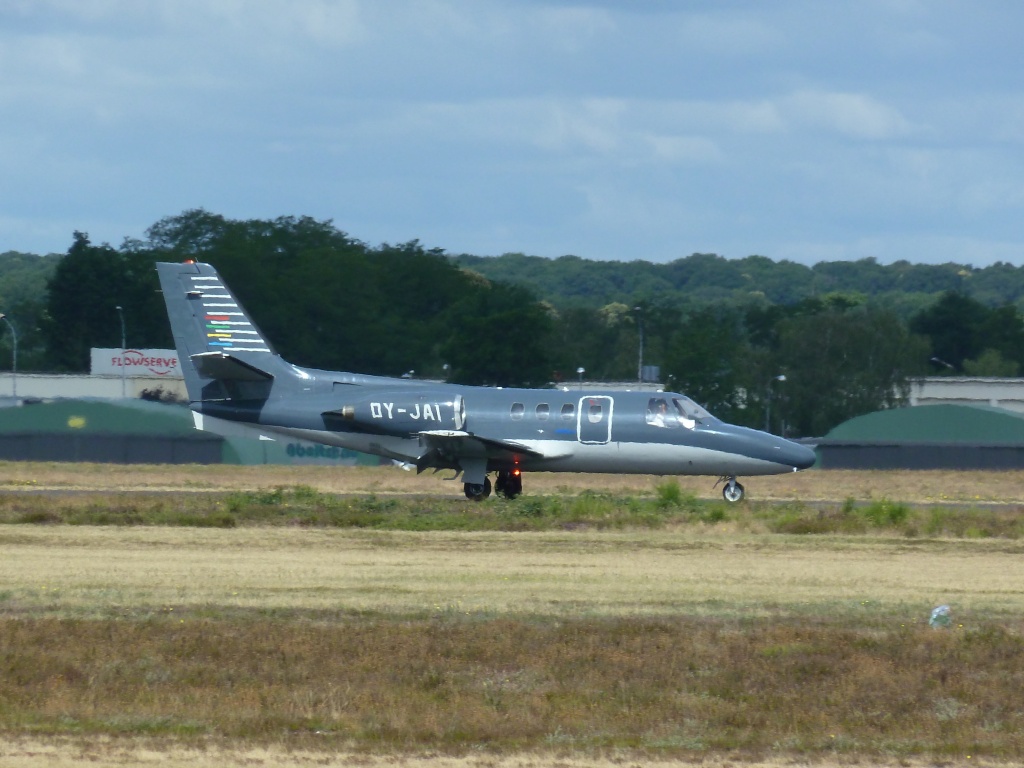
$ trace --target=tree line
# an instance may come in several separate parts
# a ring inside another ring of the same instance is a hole
[[[59,257],[0,254],[0,308],[18,328],[21,370],[82,371],[88,368],[90,347],[120,347],[122,315],[129,348],[173,346],[153,263],[199,259],[215,265],[283,357],[306,367],[431,378],[483,385],[578,386],[578,381],[637,381],[642,361],[659,367],[661,384],[689,395],[728,421],[798,436],[818,436],[852,416],[900,404],[908,393],[908,377],[929,374],[1018,375],[1024,366],[1024,323],[1011,291],[990,292],[986,301],[965,288],[989,283],[987,271],[903,264],[884,267],[869,260],[808,267],[756,257],[731,261],[699,254],[667,264],[590,262],[574,257],[550,260],[514,254],[492,259],[462,255],[453,257],[417,242],[368,246],[327,222],[304,217],[236,221],[199,209],[155,222],[142,240],[127,239],[118,247],[92,243],[86,233],[75,232],[67,253]],[[917,289],[894,294],[892,267]],[[0,362],[12,343],[6,328],[0,328]],[[1019,278],[1023,270],[998,264],[995,273]]]
[[[790,304],[835,293],[861,297],[889,307],[906,317],[931,305],[939,295],[949,292],[963,294],[989,307],[1012,304],[1024,310],[1024,268],[1002,262],[980,268],[955,263],[935,264],[914,264],[903,260],[884,266],[871,257],[853,261],[820,262],[810,266],[755,255],[737,259],[728,259],[718,255],[697,253],[665,263],[593,261],[571,256],[550,259],[513,253],[495,257],[459,255],[452,258],[460,265],[477,271],[491,279],[538,286],[543,295],[552,297],[559,306],[595,306],[617,301],[633,305],[641,300],[697,305],[717,304],[723,301],[744,303],[763,301],[772,304]]]

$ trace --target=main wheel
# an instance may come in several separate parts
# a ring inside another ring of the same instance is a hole
[[[465,496],[472,501],[480,501],[488,497],[491,493],[492,488],[490,479],[485,477],[484,484],[464,483],[464,490]]]
[[[739,483],[734,481],[727,482],[723,489],[723,498],[730,503],[735,503],[740,501],[743,499],[745,491],[743,486]]]
[[[497,486],[500,493],[509,499],[513,499],[522,493],[522,478],[521,474],[517,469],[510,472],[499,472]]]

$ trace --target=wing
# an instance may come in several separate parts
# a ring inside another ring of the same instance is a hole
[[[416,462],[418,473],[429,467],[439,466],[444,468],[457,466],[459,459],[498,459],[513,462],[522,457],[556,458],[551,452],[544,452],[520,442],[511,440],[490,438],[460,430],[434,430],[417,433],[421,443],[426,450]]]

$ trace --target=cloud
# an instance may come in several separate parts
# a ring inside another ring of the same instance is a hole
[[[55,250],[32,233],[49,231],[43,220],[60,221],[62,250],[73,227],[118,241],[120,234],[138,235],[158,217],[198,205],[235,217],[305,214],[332,218],[358,238],[392,241],[430,236],[437,247],[617,258],[672,258],[698,249],[784,257],[791,242],[857,259],[930,233],[957,242],[1018,242],[1024,172],[1024,93],[1018,81],[1024,58],[1014,36],[1024,12],[1008,0],[982,4],[881,0],[840,4],[823,15],[812,0],[623,3],[612,0],[191,0],[0,0],[0,208],[0,248]]]
[[[883,103],[867,94],[812,91],[801,91],[782,98],[778,105],[779,110],[794,129],[816,128],[824,129],[849,138],[876,141],[904,138],[914,130],[911,122],[902,116],[899,110]]]
[[[673,15],[680,43],[704,54],[712,54],[716,56],[738,56],[744,58],[754,57],[777,48],[785,42],[777,27],[758,14],[751,14],[747,9],[737,10],[719,10],[713,13],[691,13],[679,12]]]
[[[656,158],[675,164],[718,163],[725,158],[719,145],[709,138],[698,136],[664,136],[652,135],[647,137],[647,141],[651,147]]]

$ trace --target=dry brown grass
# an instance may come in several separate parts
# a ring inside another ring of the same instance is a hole
[[[0,644],[6,649],[0,687],[5,727],[36,732],[148,735],[195,744],[274,740],[299,749],[330,745],[376,751],[509,752],[525,748],[581,751],[632,750],[635,755],[762,754],[901,756],[905,755],[1019,757],[1024,753],[1024,715],[1019,700],[1024,641],[997,627],[955,631],[848,626],[841,622],[760,622],[753,625],[684,617],[656,620],[622,619],[558,622],[498,620],[287,622],[253,616],[234,621],[191,616],[129,622],[31,618],[0,621]]]
[[[144,615],[213,605],[219,609],[380,614],[394,616],[474,615],[478,616],[535,615],[557,617],[705,615],[709,616],[820,615],[832,610],[866,616],[890,612],[908,623],[924,619],[930,606],[952,601],[961,617],[982,621],[1024,615],[1024,544],[997,539],[913,542],[872,537],[771,537],[715,531],[604,533],[589,531],[534,533],[422,533],[280,528],[207,529],[4,526],[0,530],[0,607],[36,615],[83,616]]]
[[[345,750],[288,749],[278,746],[241,746],[234,748],[216,744],[205,745],[199,748],[172,748],[143,739],[96,737],[90,738],[4,738],[0,735],[0,764],[7,768],[124,768],[130,766],[165,768],[305,768],[309,766],[357,766],[367,768],[637,768],[644,766],[663,768],[755,768],[836,768],[840,766],[865,765],[862,761],[846,758],[817,758],[802,760],[786,756],[773,759],[739,759],[734,756],[705,755],[690,759],[660,758],[648,755],[641,760],[613,753],[608,756],[583,756],[566,751],[528,752],[513,755],[473,754],[458,756],[430,753],[377,755]],[[878,768],[936,768],[935,760],[889,759],[875,757],[869,764]],[[975,766],[1009,766],[1015,763],[972,757],[969,763]]]
[[[392,466],[378,467],[175,465],[109,465],[56,463],[0,462],[0,487],[117,490],[189,489],[194,490],[250,490],[301,485],[332,493],[393,493],[461,495],[461,483],[444,480],[452,473],[418,474]],[[810,470],[804,472],[762,477],[742,478],[750,498],[764,500],[784,499],[842,501],[849,498],[860,501],[884,498],[908,502],[983,502],[1024,504],[1024,471],[886,471]],[[588,489],[615,493],[650,494],[666,478],[646,475],[604,475],[565,473],[530,473],[525,476],[526,495],[574,494]],[[684,491],[691,492],[699,498],[720,498],[714,477],[675,477]]]
[[[860,765],[1015,764],[1024,758],[1024,713],[1019,704],[1024,577],[1021,543],[1011,540],[911,540],[881,535],[795,537],[744,533],[727,524],[707,529],[631,532],[421,533],[282,528],[194,529],[2,525],[0,540],[0,766],[408,765],[435,768],[472,766],[747,765]],[[461,486],[391,468],[129,467],[3,464],[0,473],[9,488],[254,489],[302,485],[334,493],[459,493]],[[753,497],[860,499],[1021,503],[1022,473],[862,473],[833,471],[747,480]],[[587,489],[652,495],[662,478],[535,474],[527,478],[527,493],[575,493]],[[955,627],[945,633],[924,628],[929,608],[942,601],[954,605]],[[698,496],[717,497],[708,478],[681,479]]]

